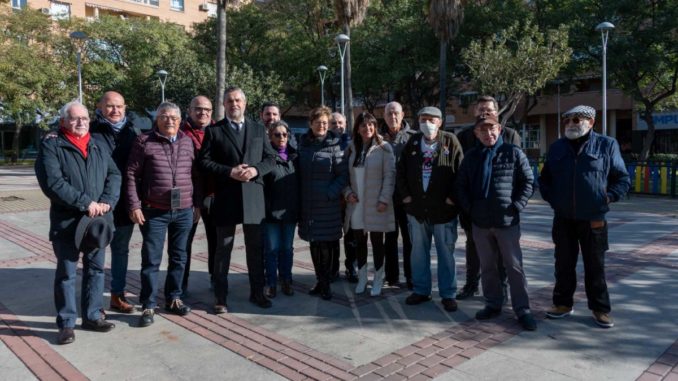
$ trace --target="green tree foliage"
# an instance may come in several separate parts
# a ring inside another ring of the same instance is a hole
[[[55,115],[58,108],[68,100],[77,97],[77,89],[67,86],[68,76],[73,74],[75,70],[65,70],[61,55],[72,57],[72,51],[59,51],[59,37],[60,25],[53,25],[50,19],[38,11],[27,9],[20,12],[11,12],[0,15],[0,32],[2,36],[0,43],[0,100],[2,104],[2,114],[14,120],[16,128],[12,145],[15,154],[19,153],[19,140],[21,129],[28,124],[32,124],[44,116]]]
[[[227,86],[238,86],[245,92],[247,99],[247,115],[252,118],[257,118],[260,109],[263,104],[268,101],[272,101],[280,104],[285,101],[285,95],[283,91],[283,83],[276,73],[270,72],[266,73],[260,72],[256,72],[245,63],[240,67],[236,66],[229,68],[227,78]]]
[[[494,37],[479,41],[473,41],[463,53],[464,59],[470,70],[475,87],[482,93],[499,95],[505,99],[500,110],[503,125],[513,114],[518,104],[525,95],[531,95],[543,88],[547,81],[556,77],[560,71],[568,63],[572,50],[567,46],[568,27],[564,26],[541,33],[535,24],[528,22],[523,25],[516,23]]]

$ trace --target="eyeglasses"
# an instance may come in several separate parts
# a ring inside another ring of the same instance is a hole
[[[161,115],[157,117],[158,120],[165,121],[169,121],[178,122],[180,119],[181,118],[177,116]]]
[[[288,137],[288,133],[284,133],[276,132],[277,133],[273,133],[273,136],[277,138],[286,138]]]

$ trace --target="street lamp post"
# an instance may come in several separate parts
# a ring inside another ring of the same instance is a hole
[[[161,102],[164,103],[165,101],[165,83],[168,75],[167,71],[161,69],[156,72],[158,76],[161,87]]]
[[[324,98],[324,83],[326,75],[328,69],[325,65],[321,65],[316,68],[317,72],[318,71],[320,79],[321,87],[321,105],[323,106],[325,105]]]
[[[557,121],[558,135],[558,139],[562,138],[561,137],[561,118],[560,97],[560,87],[563,82],[563,80],[557,79],[553,81],[557,86]]]
[[[335,42],[337,43],[340,56],[341,64],[341,112],[344,117],[346,117],[345,110],[345,93],[344,88],[345,82],[344,78],[345,72],[345,56],[346,48],[350,40],[350,38],[345,34],[340,34],[335,37]]]
[[[602,65],[603,75],[603,91],[602,102],[603,106],[602,117],[602,132],[605,137],[607,134],[607,83],[606,62],[607,46],[608,38],[608,34],[611,29],[614,29],[614,25],[611,23],[606,21],[601,23],[597,25],[595,29],[601,32],[602,45],[603,49],[603,61]]]
[[[76,46],[77,50],[76,55],[77,66],[78,82],[78,98],[80,103],[84,102],[83,101],[82,80],[81,54],[87,39],[87,34],[81,31],[75,31],[70,33],[70,37],[73,41]]]

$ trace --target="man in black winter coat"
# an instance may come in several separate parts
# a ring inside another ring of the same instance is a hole
[[[81,291],[82,307],[82,329],[105,332],[115,328],[114,324],[107,322],[101,312],[103,299],[104,281],[105,248],[110,241],[113,228],[109,213],[118,201],[121,179],[121,175],[109,154],[90,138],[88,110],[81,104],[75,101],[66,104],[62,110],[59,130],[48,134],[44,137],[35,165],[36,176],[43,192],[50,200],[50,237],[57,262],[54,284],[54,297],[57,314],[56,322],[59,329],[58,344],[69,344],[75,340],[74,329],[77,317],[76,288],[77,266],[82,252],[82,287]]]
[[[465,231],[466,239],[466,282],[464,286],[457,296],[457,299],[462,300],[477,294],[478,290],[480,274],[480,264],[476,247],[473,239],[472,226],[469,216],[462,211],[459,218],[460,224]],[[482,115],[487,114],[493,115],[498,118],[498,104],[495,98],[488,96],[481,96],[478,100],[473,114],[477,118]],[[464,153],[481,144],[475,134],[475,126],[461,130],[457,135],[464,152]],[[504,142],[520,147],[521,145],[521,138],[517,131],[508,127],[501,127],[501,135]],[[501,278],[504,285],[504,294],[506,294],[506,274],[501,260],[499,258],[498,263]]]
[[[472,231],[480,262],[483,292],[486,306],[476,313],[476,319],[483,320],[500,315],[503,302],[502,283],[497,262],[501,258],[508,277],[513,308],[522,326],[528,330],[535,330],[537,326],[529,307],[526,278],[522,266],[522,253],[519,242],[520,238],[519,213],[526,205],[533,192],[533,174],[526,156],[517,146],[504,142],[501,133],[502,128],[495,115],[486,114],[478,118],[474,129],[474,133],[482,145],[472,149],[466,155],[461,165],[457,182],[457,198],[459,206],[470,216],[472,223]]]

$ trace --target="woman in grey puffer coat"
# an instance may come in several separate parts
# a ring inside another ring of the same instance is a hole
[[[342,232],[342,224],[340,199],[342,190],[347,184],[348,180],[346,164],[343,159],[343,153],[339,145],[339,139],[333,132],[329,131],[329,123],[331,110],[324,106],[311,110],[309,117],[310,129],[300,140],[298,149],[301,208],[299,227],[299,236],[310,243],[311,255],[317,279],[317,283],[310,292],[311,295],[320,295],[323,299],[328,300],[332,297],[330,286],[332,267],[332,242],[341,238]]]

